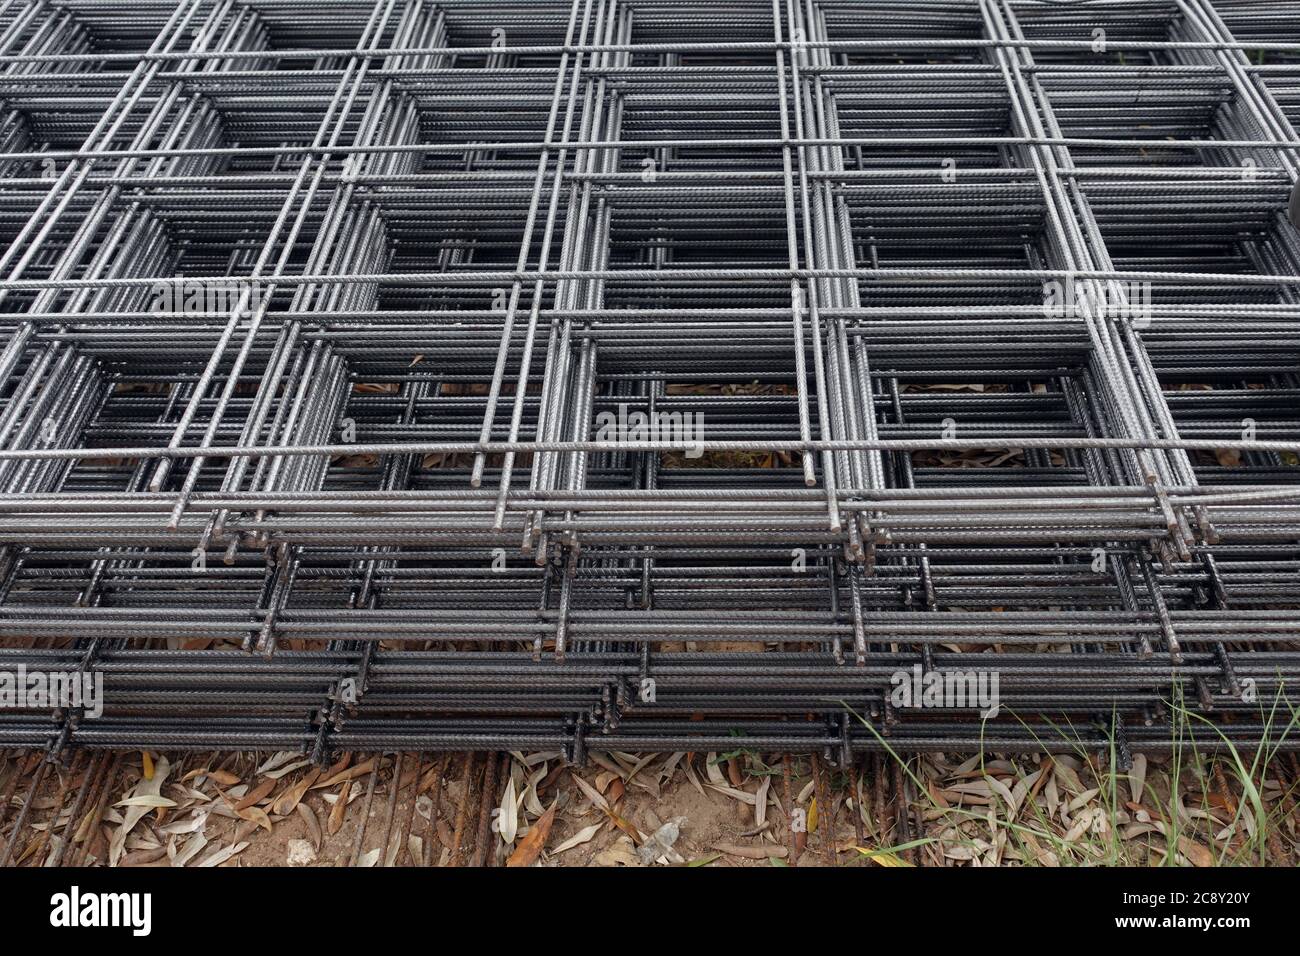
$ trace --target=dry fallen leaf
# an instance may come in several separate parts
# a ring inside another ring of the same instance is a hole
[[[619,866],[640,866],[641,864],[635,849],[635,845],[630,838],[622,834],[615,842],[605,849],[598,852],[592,861],[592,865],[608,867]]]
[[[506,862],[506,867],[527,867],[537,860],[554,823],[557,806],[554,802],[551,807],[536,821],[525,836],[520,840],[518,845]]]
[[[130,807],[154,809],[159,808],[172,808],[178,805],[176,801],[153,794],[142,794],[134,796],[126,797],[113,805],[120,807]]]
[[[610,820],[622,831],[635,841],[639,842],[644,840],[644,836],[640,832],[635,826],[618,814],[608,809],[606,813]]]
[[[1180,835],[1178,839],[1178,850],[1193,863],[1194,867],[1211,867],[1215,865],[1214,855],[1209,849],[1185,835]]]
[[[500,836],[505,843],[509,844],[514,842],[518,825],[518,809],[514,779],[512,775],[507,781],[499,809]]]
[[[737,758],[732,757],[727,760],[726,765],[727,776],[733,786],[737,788],[743,787],[744,781],[744,776],[742,772]]]
[[[604,824],[598,823],[585,828],[556,847],[551,851],[552,855],[557,855],[575,847],[588,842],[594,838]]]
[[[250,845],[246,842],[240,842],[220,850],[206,858],[197,865],[204,868],[217,866],[225,862],[235,855],[241,852]]]
[[[277,784],[277,779],[267,778],[245,796],[233,805],[233,809],[238,812],[254,806],[270,794]]]
[[[598,808],[608,813],[611,809],[608,801],[592,785],[588,783],[576,774],[570,774],[589,801]]]
[[[280,815],[288,815],[300,804],[305,795],[322,773],[318,767],[307,773],[300,781],[288,788],[275,800],[272,806],[272,811]]]
[[[731,844],[718,843],[713,844],[711,848],[725,854],[747,859],[760,860],[771,858],[787,858],[789,851],[785,846],[743,846]]]
[[[208,840],[202,832],[196,832],[191,837],[172,859],[172,866],[177,867],[183,867],[208,845]]]
[[[1133,802],[1141,803],[1144,795],[1147,761],[1145,755],[1138,753],[1133,756],[1132,764],[1129,775],[1130,790]]]
[[[726,786],[711,783],[708,786],[713,789],[745,804],[751,806],[755,806],[757,802],[757,798],[755,794],[751,794],[745,791]]]
[[[303,821],[314,848],[319,851],[323,841],[323,834],[315,811],[308,805],[304,803],[299,803],[296,808],[297,812]]]
[[[339,783],[367,774],[373,769],[375,762],[373,758],[357,765],[334,773],[323,780],[319,780],[312,785],[311,789],[327,789]]]
[[[273,832],[273,826],[267,813],[260,808],[253,807],[243,809],[234,811],[242,819],[253,823],[269,832]]]
[[[353,784],[345,781],[339,792],[327,820],[327,831],[331,836],[341,829]]]
[[[889,852],[870,849],[854,845],[855,850],[876,864],[886,867],[912,867],[913,865],[895,854]]]
[[[154,847],[156,848],[138,850],[124,855],[116,865],[122,867],[134,867],[145,866],[157,862],[167,855],[166,847]]]
[[[1228,468],[1236,468],[1241,465],[1242,457],[1241,451],[1234,449],[1216,449],[1213,454],[1221,467]]]

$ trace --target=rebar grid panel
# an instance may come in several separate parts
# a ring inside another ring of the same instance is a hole
[[[1035,0],[740,0],[704,6],[673,0],[378,0],[11,0],[0,9],[0,327],[0,669],[103,675],[103,716],[75,708],[0,708],[0,747],[298,748],[325,760],[334,749],[712,749],[736,742],[847,759],[854,751],[1120,745],[1118,750],[1294,744],[1289,688],[1300,665],[1300,239],[1286,212],[1299,173],[1300,32],[1283,3],[1194,0],[1064,3]],[[999,715],[963,705],[897,707],[899,675],[997,674]]]

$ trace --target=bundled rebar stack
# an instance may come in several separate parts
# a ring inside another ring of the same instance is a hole
[[[1287,3],[1244,0],[726,0],[8,0],[0,10],[0,670],[103,675],[103,714],[75,707],[0,708],[0,747],[301,749],[322,760],[335,750],[588,749],[821,751],[840,761],[859,751],[1217,746],[1293,747],[1300,651],[1300,235],[1285,213],[1300,170],[1300,27]],[[899,699],[898,691],[965,677],[996,677],[997,706]]]

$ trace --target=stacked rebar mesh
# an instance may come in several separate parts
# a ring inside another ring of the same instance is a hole
[[[1300,20],[1282,0],[722,0],[8,0],[0,8],[0,327],[0,670],[104,675],[103,715],[72,707],[0,709],[0,747],[301,749],[321,759],[338,750],[666,750],[909,751],[1056,747],[1293,746],[1300,615],[1300,235],[1285,212],[1300,169]],[[898,702],[899,687],[996,675],[999,708]]]

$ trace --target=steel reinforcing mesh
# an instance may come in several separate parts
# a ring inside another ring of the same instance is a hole
[[[516,0],[8,0],[0,20],[0,669],[103,675],[103,714],[73,706],[0,708],[0,746],[335,749],[727,749],[740,737],[770,751],[1037,749],[1046,740],[1160,750],[1177,740],[1291,747],[1300,635],[1300,236],[1286,211],[1300,170],[1300,20],[1282,0],[852,0]],[[949,698],[899,703],[900,686],[996,676],[999,714]]]

